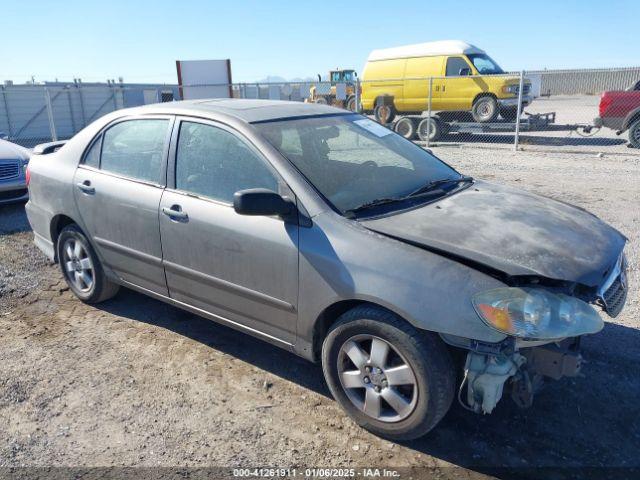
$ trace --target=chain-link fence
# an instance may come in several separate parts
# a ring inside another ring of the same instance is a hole
[[[543,95],[542,88],[553,83],[556,91],[575,91],[570,83],[563,90],[557,72],[520,73],[475,76],[469,75],[367,79],[359,82],[362,93],[362,111],[406,137],[423,142],[430,147],[449,145],[467,145],[480,147],[577,151],[622,152],[628,153],[627,146],[640,148],[640,69],[628,70],[626,77],[618,76],[618,81],[606,87],[600,78],[602,91],[567,94]],[[584,81],[585,85],[595,85]]]
[[[524,72],[493,75],[473,76],[463,69],[450,75],[427,77],[406,74],[401,78],[374,78],[358,79],[353,72],[347,71],[333,81],[321,81],[237,83],[229,85],[135,85],[113,84],[88,86],[83,84],[6,86],[0,90],[0,130],[5,138],[25,146],[57,139],[68,139],[85,126],[106,113],[122,108],[181,99],[219,97],[282,100],[327,104],[368,115],[404,136],[431,147],[456,146],[491,148],[640,153],[627,147],[640,146],[640,68],[619,70]]]

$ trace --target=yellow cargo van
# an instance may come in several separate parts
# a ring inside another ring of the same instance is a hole
[[[431,111],[436,112],[471,112],[477,122],[490,122],[496,120],[499,114],[506,120],[515,120],[517,112],[519,77],[507,74],[481,49],[462,41],[448,40],[371,51],[363,71],[361,86],[361,104],[365,113],[374,114],[381,123],[390,123],[397,114],[418,114],[427,110],[429,91],[429,77],[433,77],[431,91]],[[531,84],[525,79],[522,101],[524,107],[532,101],[530,93]]]

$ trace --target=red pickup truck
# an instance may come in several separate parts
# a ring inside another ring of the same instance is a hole
[[[640,148],[640,80],[635,85],[624,91],[607,91],[602,94],[599,106],[599,116],[594,121],[594,125],[598,127],[602,126],[616,130],[619,135],[629,129],[629,141],[635,148]]]

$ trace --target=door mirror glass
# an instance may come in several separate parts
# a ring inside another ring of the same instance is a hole
[[[472,73],[471,72],[470,68],[466,67],[459,69],[459,76],[468,76]]]
[[[237,213],[242,215],[263,216],[268,216],[277,215],[284,218],[290,216],[294,211],[294,205],[292,201],[284,198],[277,193],[270,190],[257,188],[238,191],[234,195],[234,209]]]

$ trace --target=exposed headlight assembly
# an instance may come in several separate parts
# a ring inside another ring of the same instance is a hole
[[[519,85],[517,84],[513,84],[509,85],[506,85],[502,87],[502,89],[503,93],[512,94],[518,94],[519,89]]]
[[[603,327],[603,322],[599,315],[592,306],[576,298],[561,294],[557,294],[538,288],[498,288],[476,294],[472,299],[473,305],[480,318],[489,326],[507,335],[534,340],[551,340],[599,332]]]

